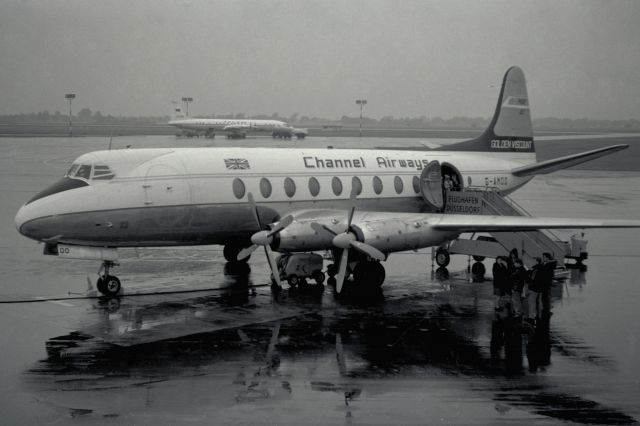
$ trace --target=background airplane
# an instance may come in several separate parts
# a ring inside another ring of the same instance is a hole
[[[615,220],[443,214],[442,176],[451,175],[459,190],[476,189],[508,195],[539,174],[566,168],[628,147],[617,145],[537,163],[524,73],[516,66],[506,72],[493,119],[484,133],[478,138],[437,150],[245,148],[232,147],[200,148],[137,149],[92,152],[78,157],[64,177],[28,201],[17,213],[15,221],[20,234],[45,243],[45,252],[63,257],[103,260],[103,268],[98,279],[98,289],[107,295],[120,292],[120,280],[109,272],[117,259],[117,247],[139,247],[223,244],[226,260],[244,262],[255,249],[263,245],[276,283],[281,284],[273,252],[307,252],[330,249],[334,255],[336,288],[339,293],[346,278],[353,273],[355,287],[380,286],[386,277],[382,262],[390,253],[440,245],[466,232],[519,231],[536,229],[640,227],[639,220]]]
[[[282,121],[276,120],[252,119],[222,119],[200,118],[191,118],[184,115],[180,107],[176,106],[172,114],[172,119],[167,123],[182,130],[185,136],[204,136],[210,138],[214,138],[216,133],[225,133],[229,139],[242,139],[246,138],[247,133],[261,133],[270,134],[273,138],[290,139],[295,136],[299,139],[304,139],[307,135],[307,130],[295,128]]]

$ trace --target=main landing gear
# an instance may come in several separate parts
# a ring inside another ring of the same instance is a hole
[[[347,284],[348,277],[352,276],[351,284],[354,290],[373,290],[378,289],[383,285],[386,275],[385,269],[383,265],[380,261],[368,259],[364,259],[356,262],[353,268],[347,266],[347,271],[344,278],[344,284]],[[337,285],[336,277],[338,274],[338,267],[335,263],[327,266],[327,273],[329,277],[328,284]]]
[[[121,290],[121,284],[119,279],[115,276],[109,273],[111,268],[118,265],[118,264],[112,261],[103,261],[103,262],[98,273],[99,276],[96,284],[97,288],[103,295],[112,297],[117,295]]]
[[[236,243],[229,243],[224,246],[223,251],[223,255],[225,260],[231,264],[245,264],[250,260],[250,255],[242,259],[238,259],[238,255],[242,249],[246,248]]]

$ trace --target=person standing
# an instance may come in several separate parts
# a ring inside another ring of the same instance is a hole
[[[529,322],[535,321],[535,319],[540,317],[540,293],[542,288],[543,270],[542,259],[539,257],[535,257],[536,263],[530,270],[527,282],[527,299],[528,311],[527,318]]]
[[[511,286],[513,314],[516,316],[521,316],[523,311],[523,303],[525,282],[527,278],[527,272],[521,259],[517,258],[513,261],[513,268],[510,274],[509,279]]]
[[[493,280],[493,285],[495,300],[495,308],[497,312],[504,312],[507,307],[507,311],[511,302],[506,300],[511,294],[511,289],[509,283],[509,274],[507,261],[504,256],[498,256],[492,268]]]
[[[550,308],[550,293],[555,271],[556,265],[557,267],[557,262],[549,252],[544,252],[542,260],[543,279],[541,283],[541,295],[542,311],[545,315],[549,315],[551,311]]]

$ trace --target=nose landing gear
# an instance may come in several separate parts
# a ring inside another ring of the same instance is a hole
[[[104,295],[110,297],[115,296],[120,292],[121,288],[121,284],[119,279],[115,276],[109,274],[110,269],[115,266],[118,266],[118,264],[112,261],[103,261],[103,262],[98,272],[98,279],[96,284],[98,291]]]

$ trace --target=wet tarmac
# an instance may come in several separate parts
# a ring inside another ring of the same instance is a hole
[[[97,297],[93,285],[99,264],[85,261],[65,261],[41,254],[42,246],[17,234],[12,219],[20,204],[66,170],[70,161],[81,153],[104,148],[105,138],[49,139],[1,139],[0,261],[0,346],[2,353],[0,411],[8,424],[94,423],[99,424],[499,424],[636,424],[640,418],[640,291],[637,266],[640,259],[640,230],[589,230],[587,271],[572,269],[570,279],[553,287],[552,316],[531,327],[495,314],[491,281],[473,282],[466,273],[468,258],[456,255],[447,271],[432,269],[429,250],[394,254],[387,263],[387,280],[380,293],[335,295],[331,286],[311,286],[274,293],[269,286],[265,258],[256,253],[247,269],[233,269],[224,263],[220,247],[124,250],[118,273],[126,290],[124,296],[109,300]],[[603,170],[566,171],[534,179],[512,197],[534,215],[640,219],[640,171]],[[115,139],[120,146],[172,146],[177,141],[169,136]],[[370,143],[366,140],[332,138],[332,144],[356,145]],[[628,150],[624,161],[640,165],[640,158],[629,158]],[[557,233],[566,239],[571,232]]]

